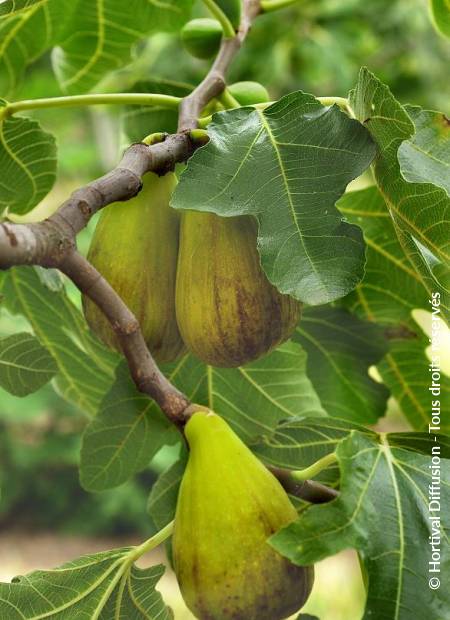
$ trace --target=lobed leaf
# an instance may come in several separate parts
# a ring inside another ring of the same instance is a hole
[[[146,35],[155,31],[166,31],[170,32],[178,30],[189,17],[193,0],[131,0],[127,3],[117,0],[96,0],[92,2],[77,1],[77,8],[70,22],[70,32],[61,40],[59,46],[53,50],[53,67],[63,90],[72,94],[88,91],[97,84],[104,75],[128,63],[131,59],[130,53],[132,46]]]
[[[406,109],[398,103],[387,86],[366,69],[361,69],[356,89],[350,93],[350,103],[357,117],[366,125],[378,147],[379,153],[374,164],[374,171],[377,184],[391,213],[399,240],[407,256],[430,294],[435,291],[441,292],[442,312],[449,318],[448,293],[450,286],[450,229],[448,215],[450,208],[450,197],[443,188],[432,183],[407,182],[402,176],[398,159],[398,151],[402,143],[411,139],[415,131],[415,126]],[[423,171],[425,178],[435,178],[436,172],[430,177],[429,172]],[[420,134],[416,139],[420,141],[424,139]],[[444,117],[440,120],[445,124]]]
[[[0,94],[9,96],[20,82],[26,67],[53,47],[53,67],[62,89],[71,94],[85,92],[91,89],[109,72],[127,64],[131,59],[130,53],[134,44],[150,33],[161,31],[173,32],[178,30],[189,17],[194,0],[131,0],[126,4],[118,0],[95,0],[89,3],[82,0],[12,0],[2,5],[5,17],[0,20]]]
[[[224,417],[237,433],[247,442],[251,442],[257,437],[271,432],[280,420],[292,417],[305,416],[321,417],[326,416],[319,399],[306,373],[306,354],[297,343],[290,342],[283,345],[267,356],[240,368],[233,369],[206,367],[207,399],[204,404]]]
[[[266,436],[251,448],[265,462],[274,466],[293,470],[306,468],[325,456],[335,451],[340,442],[350,434],[353,429],[370,436],[376,436],[373,432],[359,425],[354,424],[347,421],[333,418],[321,419],[306,418],[282,422],[271,435]],[[332,465],[322,472],[319,478],[322,483],[333,485],[339,480],[339,470],[337,465]]]
[[[172,199],[174,208],[213,212],[223,216],[253,215],[259,222],[258,247],[263,268],[269,279],[279,290],[311,305],[327,303],[345,295],[355,287],[363,276],[364,246],[359,229],[343,221],[334,203],[344,192],[347,184],[366,169],[375,154],[374,144],[363,126],[348,117],[336,107],[324,107],[311,95],[295,91],[263,111],[243,108],[215,114],[208,130],[210,141],[205,147],[198,149],[190,159]]]
[[[427,432],[401,432],[399,433],[389,433],[388,437],[390,445],[404,448],[410,451],[416,452],[427,455],[433,454],[432,453],[433,446],[439,445],[440,449],[440,457],[444,459],[450,459],[450,436],[445,434],[435,434]]]
[[[378,369],[384,382],[388,385],[412,428],[420,430],[427,430],[431,420],[431,401],[436,400],[429,390],[431,383],[429,368],[430,363],[425,351],[428,344],[428,339],[422,336],[411,340],[396,340],[392,342],[389,354],[378,364]],[[440,386],[440,394],[438,398],[442,412],[441,425],[442,432],[450,432],[450,419],[445,414],[446,407],[450,400],[450,378],[441,371]]]
[[[120,620],[128,620],[136,618],[136,620],[173,620],[174,616],[172,610],[165,605],[160,593],[155,586],[164,572],[165,567],[161,565],[145,569],[140,569],[133,565],[125,579],[117,585],[101,614],[98,620],[109,620],[113,618]]]
[[[63,37],[70,22],[71,17],[81,0],[42,0],[29,5],[26,10],[6,16],[0,20],[0,96],[11,96],[22,80],[26,68],[43,54],[54,46]]]
[[[362,226],[367,247],[367,257],[365,278],[343,302],[352,312],[371,321],[386,325],[391,338],[388,352],[377,367],[385,384],[396,398],[406,418],[414,429],[426,429],[430,420],[429,405],[428,361],[425,350],[428,343],[411,317],[411,312],[416,308],[430,309],[429,296],[418,273],[414,269],[398,240],[392,220],[383,198],[375,186],[363,190],[346,194],[339,203],[339,207],[349,220]],[[443,396],[448,393],[449,378],[442,374]]]
[[[366,262],[364,278],[355,290],[343,302],[355,314],[371,321],[390,326],[413,328],[411,313],[415,308],[429,308],[429,297],[420,277],[406,255],[397,237],[395,227],[383,197],[376,187],[348,193],[338,202],[338,207],[349,221],[362,227],[366,244]]]
[[[340,442],[349,436],[352,430],[376,439],[377,433],[363,426],[335,418],[306,418],[289,420],[280,423],[271,435],[263,437],[259,442],[253,445],[252,449],[265,461],[272,465],[289,469],[301,469],[309,466],[325,456],[335,451]],[[416,432],[402,432],[387,434],[390,445],[404,448],[414,452],[430,455],[433,446],[439,443],[442,458],[450,458],[450,436],[443,434],[435,434]]]
[[[442,492],[441,499],[441,511],[429,511],[428,500],[430,477],[430,455],[425,456],[391,444],[388,437],[382,435],[380,440],[354,431],[336,448],[341,470],[341,491],[338,499],[322,506],[313,506],[302,512],[298,520],[272,537],[271,542],[277,550],[297,564],[310,564],[349,547],[357,549],[362,556],[368,575],[368,593],[364,620],[375,618],[379,620],[408,620],[412,617],[423,618],[444,618],[450,605],[450,592],[443,583],[437,591],[428,587],[430,551],[428,544],[423,544],[430,535],[441,536],[441,571],[442,578],[450,568],[450,549],[446,519],[450,508],[450,462],[442,460],[441,475]]]
[[[173,616],[172,611],[164,604],[160,593],[154,588],[164,572],[164,566],[156,566],[143,570],[139,569],[132,564],[135,548],[128,547],[85,556],[50,571],[37,571],[25,576],[15,578],[11,584],[0,584],[0,617],[10,620],[38,620],[51,617],[56,620],[89,619],[96,618],[100,620],[122,619],[157,620],[170,620]]]
[[[398,150],[398,157],[401,174],[409,183],[431,183],[443,189],[450,195],[450,120],[442,113],[424,110],[417,106],[404,106],[415,127],[415,133],[411,138],[402,142]]]

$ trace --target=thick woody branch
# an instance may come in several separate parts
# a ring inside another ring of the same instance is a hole
[[[59,265],[59,269],[71,279],[79,289],[83,293],[95,303],[107,318],[116,334],[128,363],[132,378],[139,390],[153,398],[170,420],[179,426],[184,424],[184,413],[190,403],[188,399],[175,388],[166,378],[158,368],[146,345],[138,322],[133,314],[115,291],[101,275],[87,260],[74,250],[66,255]]]
[[[193,153],[195,146],[187,133],[168,136],[165,141],[149,146],[140,143],[133,145],[127,149],[117,167],[112,171],[89,184],[75,191],[65,203],[49,219],[33,224],[22,224],[4,223],[0,224],[0,269],[5,269],[15,265],[25,265],[36,264],[46,267],[58,267],[62,259],[75,248],[75,236],[84,228],[95,213],[112,202],[130,199],[140,191],[142,183],[142,175],[149,171],[161,174],[173,169],[177,162],[185,161]]]
[[[209,101],[221,94],[226,85],[226,74],[231,63],[238,52],[250,29],[253,21],[260,11],[260,4],[259,0],[244,0],[243,7],[243,13],[240,27],[234,38],[223,38],[219,52],[210,70],[202,82],[181,102],[179,110],[179,123],[178,127],[179,131],[184,131],[198,127],[198,118],[202,110]]]
[[[121,298],[93,266],[76,251],[76,234],[87,225],[92,216],[100,209],[113,202],[127,200],[138,193],[142,185],[141,176],[150,170],[162,174],[173,169],[177,162],[185,161],[196,147],[188,133],[168,136],[165,141],[151,146],[136,144],[127,149],[121,161],[114,170],[73,193],[69,199],[47,220],[33,224],[16,224],[5,222],[0,225],[0,268],[4,269],[17,265],[37,264],[46,267],[57,267],[71,279],[80,290],[97,304],[108,320],[116,333],[129,367],[131,375],[138,389],[154,399],[168,418],[181,428],[189,415],[189,400],[174,387],[159,370],[146,345],[138,322]]]

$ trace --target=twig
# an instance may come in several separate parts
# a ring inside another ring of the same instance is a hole
[[[309,502],[319,504],[328,502],[337,498],[339,493],[335,490],[315,481],[309,480],[300,482],[294,478],[291,470],[270,466],[269,469],[279,481],[288,494]]]
[[[79,289],[83,293],[93,301],[105,315],[116,334],[123,352],[127,360],[132,378],[138,390],[154,399],[161,409],[172,422],[181,427],[185,422],[183,413],[191,402],[170,383],[159,369],[149,351],[142,334],[139,323],[133,314],[115,291],[94,267],[82,256],[75,250],[66,255],[59,265],[59,269],[71,279]]]
[[[259,0],[244,0],[241,24],[238,32],[234,38],[224,38],[217,56],[210,70],[202,82],[186,97],[181,101],[180,108],[178,130],[183,131],[198,127],[198,118],[202,110],[209,101],[221,94],[226,85],[226,74],[230,65],[240,48],[248,33],[255,18],[260,13],[260,4]]]

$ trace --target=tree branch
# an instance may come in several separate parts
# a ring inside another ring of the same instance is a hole
[[[128,200],[137,194],[141,188],[143,174],[149,171],[163,174],[173,169],[177,162],[185,161],[195,150],[196,146],[187,133],[169,135],[163,142],[148,146],[141,143],[133,145],[127,149],[117,167],[110,172],[74,192],[70,197],[49,219],[33,224],[24,224],[2,223],[0,227],[0,268],[5,269],[15,265],[26,265],[35,264],[47,267],[58,267],[63,258],[75,248],[75,236],[84,228],[95,213],[102,208],[114,202]]]
[[[336,490],[319,483],[312,480],[308,480],[301,482],[295,479],[290,470],[271,466],[267,467],[276,477],[287,493],[294,496],[309,502],[319,504],[331,501],[337,498],[339,494]]]
[[[198,119],[202,110],[209,101],[221,94],[226,85],[226,74],[231,63],[238,52],[249,31],[254,20],[260,11],[260,4],[259,0],[244,0],[242,17],[239,30],[234,38],[224,38],[217,56],[210,70],[202,82],[186,97],[182,101],[180,105],[178,131],[184,131],[198,127]]]
[[[175,163],[186,160],[201,142],[190,138],[189,133],[170,135],[162,142],[149,146],[142,144],[134,144],[127,150],[118,166],[112,171],[73,193],[69,199],[46,221],[30,224],[17,224],[6,222],[0,224],[0,268],[4,269],[17,265],[38,265],[58,268],[70,278],[80,290],[97,304],[108,320],[116,333],[137,389],[153,398],[171,422],[182,428],[189,415],[190,401],[173,386],[160,371],[147,347],[137,320],[121,298],[93,266],[76,251],[76,236],[87,224],[92,216],[101,208],[113,202],[126,200],[136,195],[141,188],[143,174],[150,171],[162,174],[174,168]]]
[[[169,419],[178,426],[183,426],[185,409],[190,405],[190,401],[170,383],[159,369],[148,349],[142,334],[139,323],[133,314],[115,291],[94,267],[82,256],[75,249],[67,254],[59,264],[59,269],[73,281],[80,291],[92,300],[106,316],[116,334],[123,352],[127,360],[132,378],[138,390],[154,399]]]

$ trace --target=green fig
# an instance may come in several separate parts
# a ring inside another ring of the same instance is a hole
[[[314,579],[313,567],[301,567],[293,564],[268,544],[267,540],[271,535],[297,518],[297,513],[279,482],[245,445],[222,418],[211,412],[199,411],[192,416],[184,430],[190,449],[189,459],[179,491],[172,542],[174,567],[183,597],[188,607],[199,620],[281,620],[298,611],[305,603],[311,591]]]
[[[200,18],[191,20],[184,25],[181,31],[181,39],[185,48],[190,54],[196,58],[204,59],[208,59],[216,54],[220,46],[223,32],[222,27],[218,21],[208,18]]]
[[[207,364],[224,367],[235,367],[257,359],[291,336],[299,320],[301,304],[289,296],[281,294],[268,280],[261,267],[256,245],[257,234],[256,221],[250,216],[224,218],[211,213],[187,211],[182,213],[176,289],[176,310],[178,325],[184,342],[189,350]]]
[[[250,81],[240,81],[242,82],[237,82],[228,86],[228,90],[232,96],[236,99],[241,106],[248,106],[260,103],[265,103],[270,101],[270,97],[266,88],[261,83]]]
[[[147,345],[158,362],[173,361],[183,352],[184,346],[177,326],[175,312],[175,287],[179,234],[179,214],[169,207],[169,201],[177,182],[175,174],[169,173],[162,177],[147,172],[143,180],[143,188],[137,196],[128,201],[112,204],[102,211],[93,236],[87,258],[122,298],[139,321]],[[83,307],[86,319],[92,330],[110,347],[119,348],[117,338],[107,320],[94,303],[84,296]]]

